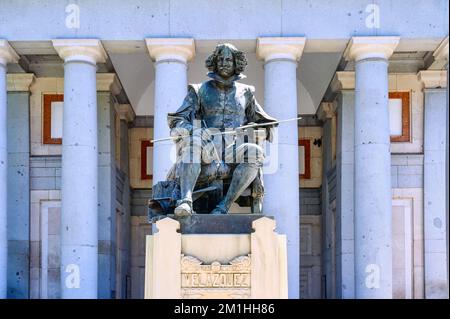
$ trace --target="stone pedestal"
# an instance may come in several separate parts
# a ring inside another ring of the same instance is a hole
[[[263,298],[272,299],[287,298],[288,292],[286,236],[275,232],[276,220],[258,215],[237,215],[209,216],[194,216],[177,221],[169,217],[156,222],[153,235],[146,237],[145,299],[181,298],[186,299],[259,299]]]

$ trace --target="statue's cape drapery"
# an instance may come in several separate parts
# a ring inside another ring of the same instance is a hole
[[[201,120],[202,118],[199,94],[200,88],[207,83],[209,80],[200,84],[190,84],[188,87],[188,92],[180,108],[176,112],[168,113],[168,122],[169,128],[179,127],[191,130],[194,119],[198,119]],[[238,83],[244,88],[246,97],[245,106],[245,110],[247,123],[264,123],[277,121],[276,119],[268,115],[259,104],[256,100],[254,94],[255,90],[253,86]],[[209,72],[208,75],[212,80],[217,82],[223,86],[229,86],[233,85],[235,81],[245,78],[243,74],[236,75],[226,80],[222,78],[217,74],[213,72]],[[267,140],[272,141],[273,137],[273,128],[277,124],[266,128],[267,134]]]

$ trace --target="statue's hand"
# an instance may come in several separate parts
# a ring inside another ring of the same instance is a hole
[[[190,135],[190,133],[188,129],[181,127],[173,127],[170,132],[170,136],[176,138],[176,141],[180,140],[182,138]]]
[[[249,128],[245,126],[257,124],[253,122],[250,122],[244,125],[242,126],[244,127],[239,127],[235,128],[236,135],[240,135],[245,133],[248,128],[249,130]]]
[[[199,137],[203,140],[208,142],[213,140],[211,139],[213,139],[211,134],[209,130],[204,128],[197,128],[193,130],[193,136]]]

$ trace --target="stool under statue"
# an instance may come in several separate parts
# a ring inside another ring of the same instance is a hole
[[[230,44],[219,44],[205,62],[211,79],[200,84],[189,85],[187,95],[177,112],[167,114],[171,137],[153,141],[171,140],[175,143],[177,158],[166,179],[154,185],[149,205],[149,220],[153,225],[153,235],[147,236],[146,253],[145,298],[287,298],[287,269],[286,236],[275,233],[276,221],[263,215],[262,201],[264,193],[263,175],[264,145],[266,141],[272,142],[278,121],[266,114],[254,97],[254,87],[237,82],[246,77],[242,74],[247,64],[245,54]]]

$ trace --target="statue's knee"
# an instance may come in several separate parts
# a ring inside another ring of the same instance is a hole
[[[262,165],[264,161],[264,156],[263,149],[259,146],[255,144],[248,144],[246,150],[245,154],[246,160],[248,163],[252,163],[258,165]]]
[[[202,159],[202,148],[201,144],[193,143],[191,144],[186,144],[186,145],[181,151],[181,158],[182,162],[187,163],[196,163],[200,164]]]

